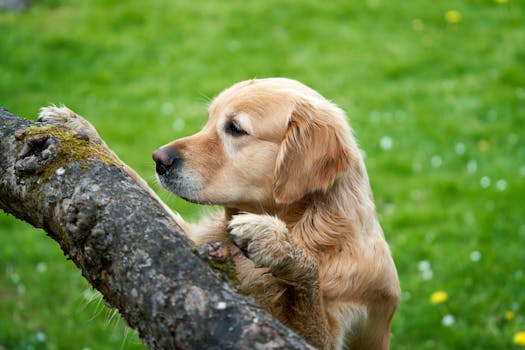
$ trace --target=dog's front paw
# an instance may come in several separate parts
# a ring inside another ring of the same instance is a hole
[[[276,266],[280,265],[284,259],[287,259],[292,248],[287,236],[288,231],[284,222],[273,216],[252,214],[247,213],[243,214],[235,215],[229,223],[228,228],[234,242],[245,254],[249,258],[258,266],[267,267],[271,270]]]
[[[98,143],[103,143],[94,127],[82,117],[77,114],[65,106],[60,107],[54,106],[42,107],[38,116],[38,121],[43,122],[47,122],[52,124],[61,125],[68,127],[77,133],[81,138],[85,138]]]

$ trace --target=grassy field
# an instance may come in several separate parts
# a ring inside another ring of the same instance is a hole
[[[205,122],[207,102],[219,91],[237,81],[254,77],[285,76],[303,81],[345,108],[364,153],[382,223],[397,265],[403,289],[403,301],[393,323],[392,349],[519,349],[519,332],[525,330],[525,3],[521,0],[409,1],[370,0],[363,2],[334,1],[165,1],[37,0],[27,13],[0,13],[0,104],[16,114],[34,118],[40,106],[61,102],[87,117],[114,150],[154,186],[172,207],[188,218],[198,217],[199,209],[167,195],[155,183],[151,151],[170,140],[195,132]],[[0,213],[0,349],[143,349],[139,338],[93,299],[93,292],[70,261],[66,261],[57,244],[40,231]]]

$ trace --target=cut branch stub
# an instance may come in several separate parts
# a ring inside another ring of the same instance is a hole
[[[25,174],[32,174],[54,162],[58,156],[61,148],[61,142],[51,134],[38,134],[26,138],[26,140],[18,154],[15,165],[15,169],[20,175]]]

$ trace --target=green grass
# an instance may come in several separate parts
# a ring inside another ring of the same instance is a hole
[[[512,335],[525,328],[525,204],[525,2],[519,0],[410,1],[239,1],[114,1],[40,0],[26,13],[0,13],[0,104],[19,115],[34,117],[40,106],[62,102],[90,119],[110,146],[153,185],[173,208],[188,218],[198,217],[199,209],[167,195],[155,185],[151,151],[171,140],[197,131],[206,120],[206,103],[219,91],[237,81],[254,77],[287,76],[304,82],[345,108],[364,152],[381,220],[398,267],[404,298],[393,324],[393,349],[513,349]],[[90,289],[72,263],[66,260],[57,245],[40,231],[3,214],[0,218],[0,349],[142,349],[136,334],[127,334],[122,322],[110,321],[96,302],[90,302]],[[431,306],[429,296],[440,289],[448,293],[448,301]],[[462,18],[457,24],[445,22],[447,10],[458,10]],[[441,324],[447,314],[455,320],[449,327]],[[509,310],[516,315],[512,320],[504,317]]]

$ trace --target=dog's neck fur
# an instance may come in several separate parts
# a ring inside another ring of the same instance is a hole
[[[226,208],[226,221],[230,220],[232,216],[242,211],[260,214],[274,215],[286,223],[292,239],[314,254],[328,253],[333,249],[340,249],[341,241],[349,244],[364,235],[371,234],[378,231],[382,234],[378,221],[368,177],[362,160],[360,159],[354,166],[339,175],[330,188],[325,193],[314,193],[305,195],[301,200],[290,204],[282,205],[273,204],[257,208],[253,207]],[[314,231],[318,234],[308,234]]]

